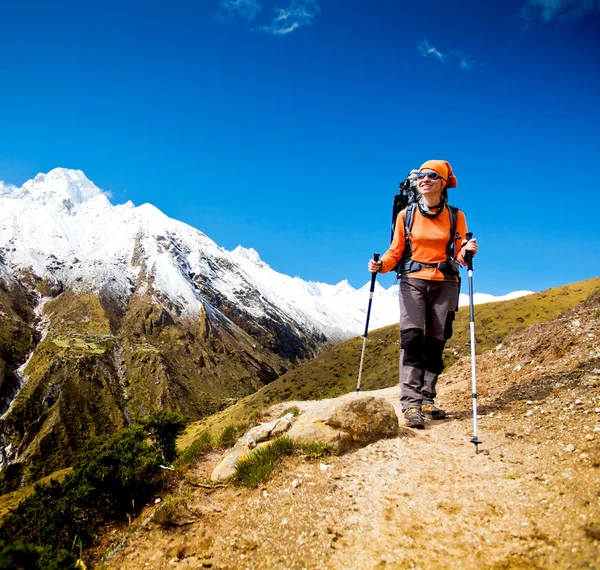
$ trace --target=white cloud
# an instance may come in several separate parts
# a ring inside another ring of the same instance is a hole
[[[17,189],[17,187],[13,185],[9,184],[5,184],[1,179],[0,182],[0,196],[11,193]]]
[[[464,52],[455,50],[447,53],[442,52],[430,44],[426,38],[417,42],[417,47],[420,53],[425,57],[432,57],[443,63],[452,62],[462,69],[468,71],[472,69],[477,65],[470,55]]]
[[[600,13],[600,0],[529,0],[521,9],[521,15],[524,19],[529,20],[540,19],[545,22],[556,20],[560,22],[579,19],[588,14],[596,12]]]
[[[316,0],[291,0],[290,5],[286,8],[275,8],[276,15],[269,25],[262,25],[256,29],[259,31],[275,35],[286,35],[303,26],[312,24],[314,17],[321,10]]]
[[[460,68],[468,71],[469,70],[473,69],[474,65],[475,65],[471,57],[467,54],[463,52],[459,51],[451,51],[451,55],[455,60],[457,64]]]
[[[427,39],[424,39],[418,42],[417,46],[421,54],[426,57],[432,56],[443,62],[446,58],[445,54],[441,52],[428,43]]]
[[[262,5],[256,0],[220,0],[219,5],[221,11],[218,15],[218,18],[223,21],[230,19],[236,14],[249,21],[253,20],[262,9]]]

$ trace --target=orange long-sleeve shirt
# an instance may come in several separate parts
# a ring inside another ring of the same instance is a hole
[[[413,222],[410,234],[410,238],[412,246],[412,260],[422,263],[431,264],[442,262],[446,260],[446,249],[450,235],[450,212],[446,206],[439,216],[432,218],[424,217],[416,207],[413,216]],[[405,248],[405,236],[404,219],[406,210],[402,210],[399,214],[396,222],[394,236],[390,247],[381,258],[382,264],[381,273],[386,273],[392,270],[400,259]],[[459,209],[456,222],[455,244],[456,258],[461,264],[466,265],[461,250],[461,244],[467,233],[466,216]],[[423,279],[444,281],[453,278],[446,275],[436,268],[424,268],[416,272],[410,273],[410,277]]]

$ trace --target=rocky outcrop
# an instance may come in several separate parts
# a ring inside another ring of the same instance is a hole
[[[385,400],[371,396],[358,396],[351,394],[338,399],[325,401],[321,406],[300,416],[288,433],[289,438],[295,441],[314,441],[329,445],[337,455],[356,447],[361,447],[380,439],[397,436],[399,428],[398,418],[391,404]]]
[[[237,464],[255,448],[269,443],[269,441],[285,433],[294,442],[322,443],[330,447],[335,454],[341,454],[353,448],[365,446],[380,439],[396,437],[399,431],[398,418],[392,405],[384,399],[371,396],[357,396],[353,394],[334,399],[314,403],[314,408],[296,418],[290,413],[274,421],[257,426],[245,434],[225,456],[213,472],[211,478],[214,482],[230,479],[235,473]]]

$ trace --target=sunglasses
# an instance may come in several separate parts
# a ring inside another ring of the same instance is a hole
[[[443,177],[436,172],[418,172],[417,175],[417,179],[422,179],[426,177],[429,177],[429,179],[434,180],[440,179],[445,180]]]

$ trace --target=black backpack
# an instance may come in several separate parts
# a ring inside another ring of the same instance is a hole
[[[446,261],[435,264],[426,264],[412,260],[412,245],[409,238],[418,201],[418,192],[416,186],[416,176],[417,170],[412,170],[404,181],[399,184],[399,193],[394,196],[391,227],[391,242],[394,235],[396,222],[400,212],[406,208],[404,221],[405,239],[405,248],[401,258],[394,269],[399,276],[408,273],[414,272],[426,267],[436,267],[446,275],[459,276],[459,265],[455,257],[455,247],[456,223],[459,209],[447,204],[447,190],[443,191],[442,196],[445,201],[450,213],[450,226],[449,239],[446,249]]]

